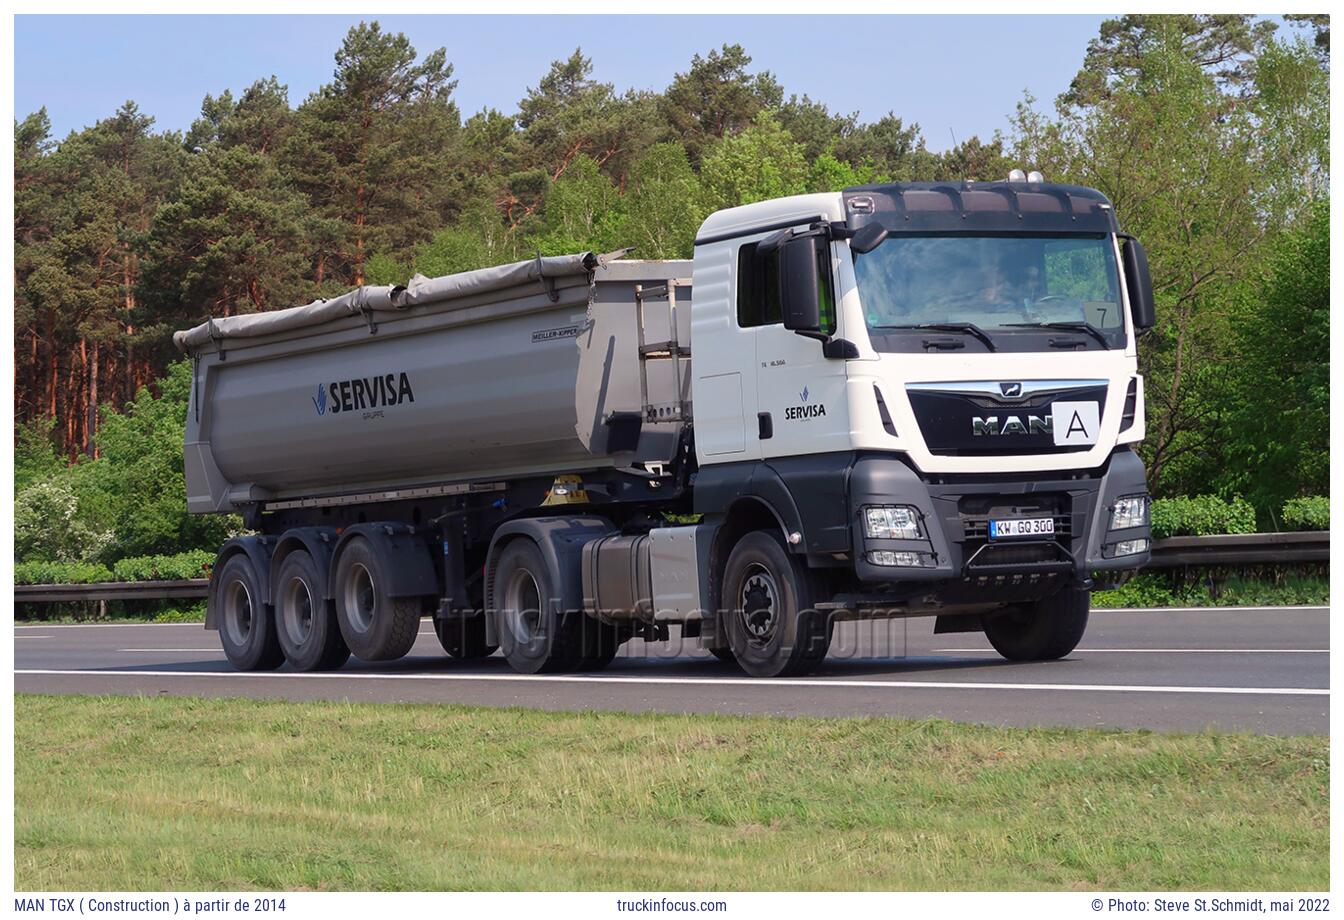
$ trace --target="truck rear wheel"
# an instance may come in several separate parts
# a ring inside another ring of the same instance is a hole
[[[325,596],[315,561],[307,551],[296,550],[286,555],[280,565],[276,581],[277,591],[275,608],[277,637],[286,659],[296,671],[318,671],[338,668],[350,658],[350,650],[342,638],[332,606]]]
[[[486,638],[486,621],[483,613],[465,618],[434,618],[434,628],[440,643],[446,653],[456,659],[478,659],[490,656],[497,650],[498,646],[488,644]]]
[[[587,671],[603,670],[614,660],[622,642],[621,634],[617,627],[600,621],[586,615],[575,614],[569,615],[576,618],[582,616],[580,621],[585,632],[583,637],[584,655],[578,666],[578,670]]]
[[[341,635],[353,654],[366,661],[390,660],[402,657],[410,650],[417,637],[421,615],[421,602],[419,597],[390,597],[386,591],[388,578],[368,541],[356,536],[343,549],[336,565],[336,610]]]
[[[754,531],[744,535],[730,553],[725,570],[722,593],[732,654],[745,672],[754,677],[794,676],[809,673],[823,660],[829,648],[831,619],[814,608],[817,598],[814,576],[800,560],[788,553],[778,535],[764,531]]]
[[[215,599],[220,608],[219,629],[222,646],[227,658],[234,668],[241,671],[272,670],[280,666],[284,660],[269,609],[261,600],[260,583],[253,565],[245,554],[238,553],[227,560],[219,573]]]
[[[500,646],[511,667],[522,674],[571,670],[582,665],[587,656],[584,639],[585,614],[580,611],[565,613],[557,609],[549,572],[538,546],[529,539],[521,538],[506,544],[494,566],[494,587],[495,613]]]
[[[1068,655],[1075,649],[1084,634],[1089,616],[1090,592],[1069,587],[1046,599],[1028,604],[1015,605],[1006,611],[985,616],[983,621],[986,635],[992,646],[1006,659],[1020,661],[1057,659]]]

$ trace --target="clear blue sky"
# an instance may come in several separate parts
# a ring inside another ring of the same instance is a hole
[[[1003,127],[1025,88],[1047,104],[1063,89],[1080,65],[1087,40],[1096,34],[1101,16],[617,16],[465,16],[391,15],[377,17],[386,30],[405,32],[421,55],[444,45],[459,82],[455,97],[465,116],[488,106],[509,113],[555,58],[567,57],[577,45],[593,60],[595,78],[625,88],[662,89],[693,57],[726,43],[741,43],[754,58],[752,68],[773,70],[788,93],[808,94],[840,112],[858,111],[866,121],[893,111],[908,122],[918,122],[931,149],[940,150],[975,133],[985,138]],[[122,102],[131,98],[164,129],[186,129],[199,112],[202,97],[228,88],[238,92],[256,79],[274,75],[287,85],[294,106],[332,76],[334,51],[357,15],[160,16],[20,15],[15,17],[15,112],[19,119],[45,104],[57,139],[113,113]]]

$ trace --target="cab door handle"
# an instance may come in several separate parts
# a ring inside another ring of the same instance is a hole
[[[773,438],[773,426],[772,417],[769,412],[760,412],[758,415],[758,438],[762,440]]]

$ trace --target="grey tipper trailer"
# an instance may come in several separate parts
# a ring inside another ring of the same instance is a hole
[[[258,535],[231,539],[219,552],[208,602],[207,629],[219,629],[228,659],[242,669],[276,667],[285,659],[303,669],[338,667],[352,651],[365,660],[395,659],[410,650],[422,615],[432,615],[445,650],[464,659],[489,655],[503,640],[514,664],[529,669],[605,664],[628,635],[666,635],[666,626],[652,621],[606,622],[583,616],[578,564],[566,558],[590,539],[667,509],[691,512],[675,471],[686,464],[690,414],[689,261],[648,262],[584,253],[540,259],[397,286],[364,287],[332,300],[280,311],[214,320],[174,336],[195,363],[185,442],[187,500],[192,512],[238,512]],[[528,585],[538,608],[517,618],[504,638],[484,615],[486,563],[516,538],[533,538],[553,568]],[[540,597],[551,599],[568,631],[549,622]],[[562,514],[580,504],[602,503],[604,514]]]
[[[1148,491],[1135,446],[1144,437],[1144,389],[1137,365],[1137,336],[1154,323],[1146,257],[1099,191],[1018,176],[1005,183],[904,183],[780,199],[719,211],[701,226],[692,261],[643,261],[590,253],[536,259],[397,286],[365,286],[334,299],[276,312],[213,320],[174,336],[195,364],[185,441],[186,498],[193,513],[240,513],[250,533],[222,546],[213,571],[206,618],[236,668],[312,670],[406,655],[427,615],[449,655],[473,659],[499,651],[521,672],[605,667],[627,638],[666,639],[669,629],[759,678],[807,673],[825,657],[838,619],[935,616],[937,632],[980,631],[1009,659],[1051,659],[1069,654],[1085,632],[1092,588],[1121,582],[1149,560]]]

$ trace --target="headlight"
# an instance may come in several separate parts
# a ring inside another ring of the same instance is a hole
[[[926,553],[908,552],[897,552],[881,550],[867,552],[867,558],[871,564],[882,566],[921,567],[931,567],[935,564],[932,555]]]
[[[1113,508],[1111,525],[1110,530],[1143,526],[1148,523],[1148,514],[1149,500],[1148,496],[1132,496],[1118,499]]]
[[[1137,539],[1119,542],[1116,546],[1115,556],[1122,556],[1138,554],[1148,551],[1149,541],[1145,539]]]
[[[923,535],[919,520],[919,513],[917,509],[909,506],[864,506],[864,531],[866,537],[874,539],[921,539]]]

